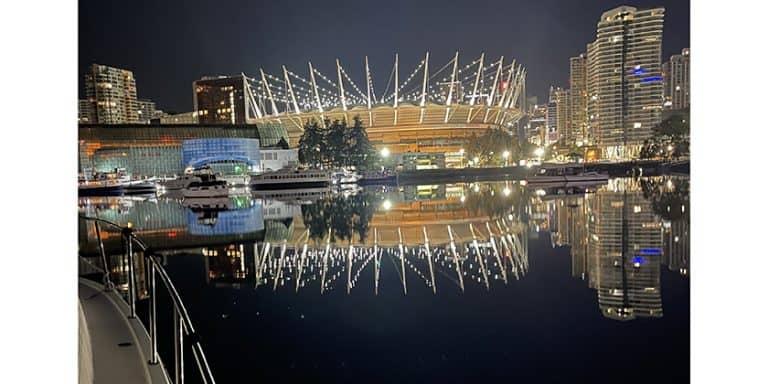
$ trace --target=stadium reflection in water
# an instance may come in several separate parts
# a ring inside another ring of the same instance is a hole
[[[548,316],[565,316],[600,339],[582,340],[552,356],[554,363],[576,364],[577,344],[589,344],[592,358],[610,360],[614,339],[635,347],[634,359],[650,367],[660,360],[644,346],[648,338],[674,337],[662,344],[665,354],[687,356],[689,247],[689,182],[687,178],[665,177],[636,179],[616,179],[598,186],[538,188],[507,182],[363,188],[280,201],[279,196],[232,195],[216,208],[201,208],[179,200],[159,198],[92,198],[79,200],[80,214],[108,219],[129,227],[163,258],[193,316],[206,339],[213,369],[234,380],[257,358],[248,354],[231,357],[227,351],[253,321],[270,328],[286,326],[307,327],[305,335],[330,333],[326,322],[373,321],[383,328],[381,316],[395,315],[402,326],[431,327],[470,327],[485,335],[484,327],[498,331],[503,344],[522,341],[502,330],[519,321],[520,332],[533,332],[543,342],[550,337],[572,339],[578,336],[551,323]],[[337,368],[328,372],[290,370],[296,363],[308,370],[315,358],[300,352],[307,348],[326,355],[326,364],[353,364],[348,349],[360,342],[378,344],[400,351],[394,343],[408,343],[409,332],[388,330],[355,334],[343,351],[329,349],[328,344],[309,341],[301,347],[278,347],[286,354],[257,354],[259,359],[293,372],[287,378],[267,369],[256,376],[262,379],[314,381],[352,379]],[[118,233],[101,233],[114,269],[119,275],[121,245]],[[97,255],[94,229],[80,225],[81,255]],[[428,330],[423,336],[437,344],[430,353],[462,355],[465,347],[445,344]],[[302,311],[297,321],[311,312],[317,322],[297,324],[287,320],[296,309]],[[283,343],[284,337],[245,336],[244,342]],[[444,367],[446,359],[411,367],[416,372]],[[354,365],[363,372],[377,372],[375,363],[356,359]],[[635,320],[631,329],[611,330],[615,321]],[[402,352],[405,366],[425,357]],[[467,373],[458,365],[446,368],[445,375]],[[687,369],[681,365],[670,377],[687,378]],[[479,338],[476,348],[489,348],[490,339]],[[522,377],[539,377],[533,368]],[[395,380],[394,373],[385,375],[383,381]],[[518,353],[500,349],[499,356]],[[481,364],[461,358],[457,363]],[[577,379],[595,378],[584,372]],[[526,348],[543,348],[530,340],[531,345]],[[236,312],[242,320],[228,318]],[[493,377],[508,377],[499,371]]]
[[[689,244],[688,180],[677,178],[615,179],[605,185],[580,188],[533,189],[511,182],[501,183],[407,186],[318,195],[314,200],[298,201],[267,200],[248,195],[233,195],[215,208],[200,208],[181,200],[149,198],[81,198],[79,212],[128,225],[155,250],[176,253],[186,250],[205,256],[206,283],[250,285],[257,289],[313,289],[319,293],[339,289],[349,292],[360,287],[360,279],[371,279],[374,294],[378,293],[382,265],[390,262],[399,277],[402,292],[407,295],[409,286],[424,286],[436,294],[444,290],[464,291],[466,285],[477,284],[487,291],[525,277],[529,267],[528,240],[548,233],[553,247],[570,247],[571,275],[596,290],[600,309],[605,317],[623,320],[639,317],[659,317],[663,315],[659,275],[662,265],[685,276],[688,272]],[[96,245],[90,228],[80,235],[86,250]],[[117,248],[117,237],[105,236],[107,249]]]

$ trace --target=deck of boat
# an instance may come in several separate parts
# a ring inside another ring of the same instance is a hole
[[[161,364],[149,365],[149,340],[145,329],[138,319],[128,319],[129,308],[115,292],[105,292],[99,284],[80,278],[78,292],[80,306],[79,317],[80,373],[80,383],[108,383],[112,384],[131,383],[168,383]]]

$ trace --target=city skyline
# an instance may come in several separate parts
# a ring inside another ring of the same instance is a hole
[[[302,6],[275,4],[268,9],[260,4],[241,4],[236,14],[225,11],[235,9],[235,4],[191,5],[184,6],[145,4],[136,7],[144,18],[143,23],[136,23],[135,14],[113,14],[84,0],[80,5],[79,82],[91,62],[126,69],[135,73],[139,99],[152,99],[162,110],[184,112],[192,109],[191,83],[205,76],[247,74],[254,77],[262,67],[267,72],[279,73],[281,64],[302,69],[310,59],[321,71],[332,72],[336,57],[352,66],[364,56],[369,56],[373,70],[380,72],[390,67],[394,54],[414,60],[428,50],[435,59],[448,59],[458,49],[462,55],[478,56],[483,50],[489,56],[509,55],[516,58],[529,69],[527,93],[545,101],[549,85],[567,85],[569,76],[568,59],[584,52],[587,43],[594,40],[596,24],[602,12],[623,5],[645,8],[665,6],[663,60],[689,46],[689,5],[687,1],[659,3],[647,1],[624,2],[598,1],[587,4],[523,4],[511,3],[489,7],[462,7],[440,4],[440,21],[434,8],[423,4],[382,9],[362,9],[360,4],[323,5],[317,12],[304,12],[314,4]],[[370,33],[340,33],[304,18],[324,21],[326,17],[342,18],[352,31],[366,30]],[[199,15],[224,16],[228,23],[221,25],[201,19]],[[404,17],[396,30],[372,27]],[[454,26],[465,19],[481,20],[458,32]],[[513,15],[523,11],[527,17],[518,21]],[[327,41],[336,41],[339,45],[330,50]],[[415,41],[406,37],[415,34],[423,35]],[[80,82],[79,97],[84,98],[84,89]],[[558,20],[557,25],[548,25],[546,20]],[[270,34],[277,29],[282,34]],[[200,55],[209,50],[211,55]],[[545,32],[536,31],[544,26]]]

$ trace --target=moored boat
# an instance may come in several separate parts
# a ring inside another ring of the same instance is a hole
[[[123,183],[123,188],[124,194],[129,195],[138,195],[153,194],[157,192],[157,185],[153,181],[145,180],[136,181]]]
[[[123,194],[124,190],[123,184],[119,182],[109,181],[94,181],[90,182],[83,182],[78,185],[78,196],[119,196]]]
[[[290,169],[283,169],[273,172],[251,175],[251,185],[252,189],[272,190],[283,189],[328,187],[331,182],[331,178],[328,172],[320,170],[302,170]]]
[[[193,182],[181,191],[185,198],[216,197],[227,197],[229,192],[227,186],[226,181],[214,180],[207,181]]]
[[[162,188],[167,191],[181,190],[186,188],[193,182],[200,182],[207,181],[212,178],[215,179],[215,176],[210,167],[205,166],[197,169],[190,169],[180,176],[173,179],[168,179],[161,182]]]
[[[538,184],[591,183],[609,181],[609,175],[593,172],[587,172],[582,164],[544,164],[533,169],[533,173],[526,178],[527,184]]]

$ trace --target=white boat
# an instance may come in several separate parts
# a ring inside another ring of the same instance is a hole
[[[324,187],[310,188],[298,188],[278,190],[274,189],[268,190],[264,189],[260,190],[254,190],[253,195],[261,199],[285,202],[289,202],[297,204],[311,204],[312,202],[326,198],[330,196],[332,192],[329,186]]]
[[[160,183],[164,190],[169,191],[185,189],[193,182],[207,181],[210,177],[216,178],[210,167],[206,166],[201,168],[188,170],[182,175],[177,178],[164,180]]]
[[[605,182],[609,180],[609,175],[603,174],[596,172],[586,172],[584,168],[583,164],[544,164],[534,169],[534,173],[528,176],[526,180],[528,184],[543,184],[586,183]]]
[[[205,178],[207,180],[199,181],[192,181],[186,188],[182,189],[182,193],[185,199],[190,198],[200,198],[223,197],[227,197],[229,193],[226,181],[220,180],[216,180],[214,176]]]
[[[320,170],[301,170],[288,168],[272,172],[251,175],[251,185],[252,189],[272,190],[281,189],[308,188],[325,187],[331,184],[331,178],[328,172]]]
[[[129,195],[134,195],[155,194],[157,190],[157,186],[153,180],[137,180],[123,183],[124,194]]]

